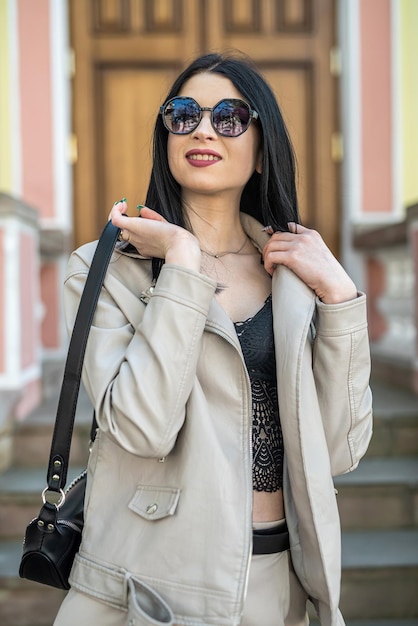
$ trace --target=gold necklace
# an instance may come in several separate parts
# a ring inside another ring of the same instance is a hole
[[[215,254],[201,248],[201,251],[211,257],[217,259],[229,254],[239,254],[242,250],[244,247],[248,239],[247,234],[243,243],[238,250],[234,251],[226,251]]]

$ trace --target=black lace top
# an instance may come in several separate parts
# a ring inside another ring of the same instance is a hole
[[[274,492],[282,488],[283,470],[283,442],[278,407],[272,314],[271,294],[265,302],[263,307],[252,317],[242,322],[236,322],[235,327],[242,349],[251,384],[253,413],[252,437],[253,455],[253,489],[257,491]]]

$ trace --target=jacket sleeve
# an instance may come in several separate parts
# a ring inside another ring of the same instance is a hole
[[[333,476],[355,469],[368,447],[372,433],[372,397],[369,385],[370,373],[370,356],[366,312],[366,296],[361,293],[357,299],[341,304],[328,305],[317,300],[316,307],[317,313],[315,322],[316,332],[313,350],[313,370],[330,458]]]
[[[193,385],[202,336],[209,307],[217,285],[205,276],[178,266],[167,264],[163,267],[147,306],[137,298],[138,314],[137,323],[133,323],[126,311],[137,307],[132,292],[108,271],[99,300],[87,344],[83,370],[83,381],[94,406],[100,428],[109,434],[122,448],[135,455],[158,458],[166,456],[172,449],[185,418],[185,406]],[[68,328],[72,328],[88,269],[85,262],[74,252],[69,262],[69,273],[64,287],[65,307]]]

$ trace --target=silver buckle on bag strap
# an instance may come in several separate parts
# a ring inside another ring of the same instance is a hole
[[[42,491],[42,501],[44,505],[47,501],[49,505],[50,504],[53,504],[56,508],[58,510],[63,506],[66,497],[64,492],[61,488],[59,492],[59,496],[58,500],[56,500],[56,496],[58,496],[58,492],[50,490],[48,487],[44,487],[46,488]],[[55,499],[53,498],[50,500],[47,499],[47,494],[55,494]]]

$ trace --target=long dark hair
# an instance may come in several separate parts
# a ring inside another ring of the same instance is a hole
[[[210,72],[221,74],[230,80],[243,97],[260,116],[256,122],[260,130],[262,154],[262,174],[254,172],[244,189],[241,198],[240,210],[254,217],[263,225],[271,225],[274,230],[288,230],[288,221],[299,221],[295,176],[295,158],[293,148],[278,103],[272,90],[260,73],[249,59],[243,56],[208,54],[195,59],[178,77],[167,95],[166,101],[178,94],[184,83],[196,74]],[[189,229],[182,205],[181,188],[169,170],[167,151],[168,133],[159,114],[155,124],[153,140],[153,166],[145,204],[160,213],[170,222]],[[154,259],[153,264],[153,276],[157,277],[162,265],[162,260]]]

